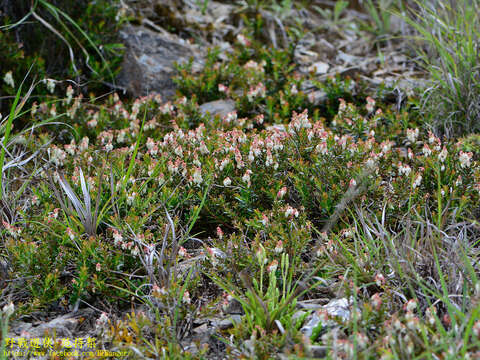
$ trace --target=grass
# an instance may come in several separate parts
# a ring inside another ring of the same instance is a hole
[[[179,67],[177,96],[166,102],[154,94],[137,99],[121,98],[115,93],[87,100],[78,88],[55,94],[30,105],[19,86],[2,128],[0,167],[2,175],[3,226],[0,230],[0,257],[8,262],[4,281],[0,276],[0,307],[15,303],[14,319],[37,312],[48,313],[54,307],[75,311],[85,307],[95,309],[97,342],[108,348],[131,351],[131,357],[186,359],[231,358],[309,358],[322,349],[325,359],[444,359],[475,358],[480,350],[480,287],[478,213],[480,172],[478,136],[459,137],[452,129],[445,138],[434,121],[430,132],[416,105],[423,94],[418,93],[401,107],[355,79],[338,76],[320,82],[311,74],[298,74],[292,47],[268,48],[254,30],[262,30],[262,18],[255,18],[223,57],[211,50],[203,71],[192,75],[188,64]],[[198,104],[222,99],[234,100],[236,111],[221,118],[202,114]],[[327,92],[326,101],[315,106],[303,90],[305,82]],[[341,3],[331,18],[340,31],[343,23]],[[430,99],[442,102],[441,86],[429,93]],[[412,24],[424,38],[430,33],[421,31],[421,19]],[[213,336],[198,336],[206,328]],[[389,20],[377,18],[379,28]],[[261,4],[250,2],[262,14]],[[3,321],[2,340],[7,336]],[[296,4],[283,2],[286,9]],[[222,329],[210,324],[222,322]]]
[[[421,65],[431,74],[432,82],[431,87],[424,93],[424,103],[427,111],[432,113],[430,120],[434,129],[438,132],[450,136],[456,136],[479,131],[479,109],[478,105],[479,93],[479,72],[478,63],[479,59],[478,48],[480,33],[478,29],[480,4],[478,1],[462,1],[453,2],[439,1],[415,2],[419,10],[411,11],[410,17],[403,17],[419,34],[417,39],[427,46],[417,46]]]

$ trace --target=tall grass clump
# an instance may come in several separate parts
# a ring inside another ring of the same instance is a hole
[[[417,46],[417,52],[421,64],[431,77],[432,82],[430,87],[424,93],[424,108],[431,126],[438,134],[443,134],[447,136],[455,136],[478,131],[480,127],[480,56],[479,52],[480,38],[480,0],[437,0],[419,1],[415,0],[416,10],[410,10],[410,16],[404,18],[418,33],[418,39],[428,46]]]

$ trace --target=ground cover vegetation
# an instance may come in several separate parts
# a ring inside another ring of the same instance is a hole
[[[128,350],[131,359],[272,359],[474,359],[480,356],[479,218],[480,214],[479,109],[478,1],[409,1],[319,2],[315,6],[299,1],[243,1],[235,9],[240,31],[226,36],[231,46],[228,52],[212,46],[200,71],[192,70],[193,61],[177,65],[175,98],[165,99],[154,93],[135,98],[119,91],[114,82],[123,56],[115,34],[123,23],[143,21],[137,12],[142,2],[2,1],[0,5],[2,20],[0,40],[1,111],[0,188],[0,295],[2,350],[16,323],[92,309],[83,332],[95,335],[102,349]],[[289,12],[309,9],[324,19],[316,31],[337,35],[356,31],[368,38],[369,48],[381,64],[392,44],[400,45],[427,85],[406,91],[386,82],[375,84],[347,71],[321,77],[315,69],[301,72],[297,60],[298,47],[309,36],[304,24],[290,20]],[[188,27],[158,4],[159,24],[170,32],[201,33],[209,29]],[[199,105],[221,100],[234,102],[236,110],[214,117]],[[199,13],[206,12],[211,1],[196,1]],[[273,45],[268,28],[280,35]],[[399,31],[393,33],[392,22],[402,23]],[[349,19],[349,10],[363,14]],[[50,62],[50,52],[61,54]]]

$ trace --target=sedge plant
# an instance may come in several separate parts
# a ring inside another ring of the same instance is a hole
[[[423,95],[423,101],[425,113],[430,115],[425,118],[436,132],[450,136],[455,136],[480,130],[480,54],[479,50],[480,42],[480,0],[461,0],[457,1],[431,0],[429,1],[415,1],[417,10],[410,10],[410,15],[402,17],[417,31],[418,36],[413,39],[417,41],[416,49],[420,64],[431,76],[431,85]]]

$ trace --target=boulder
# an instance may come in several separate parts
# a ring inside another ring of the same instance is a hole
[[[142,96],[152,92],[158,93],[166,100],[171,99],[175,93],[176,87],[173,78],[177,73],[175,63],[182,64],[188,62],[192,57],[193,61],[192,71],[198,71],[203,68],[204,60],[204,54],[200,49],[177,36],[162,30],[158,32],[150,30],[143,26],[136,26],[128,25],[119,33],[126,48],[121,71],[117,79],[118,85],[135,97]]]
[[[210,114],[211,117],[218,115],[222,118],[231,112],[235,111],[235,102],[232,100],[217,100],[202,104],[199,108],[202,114],[205,115]]]

